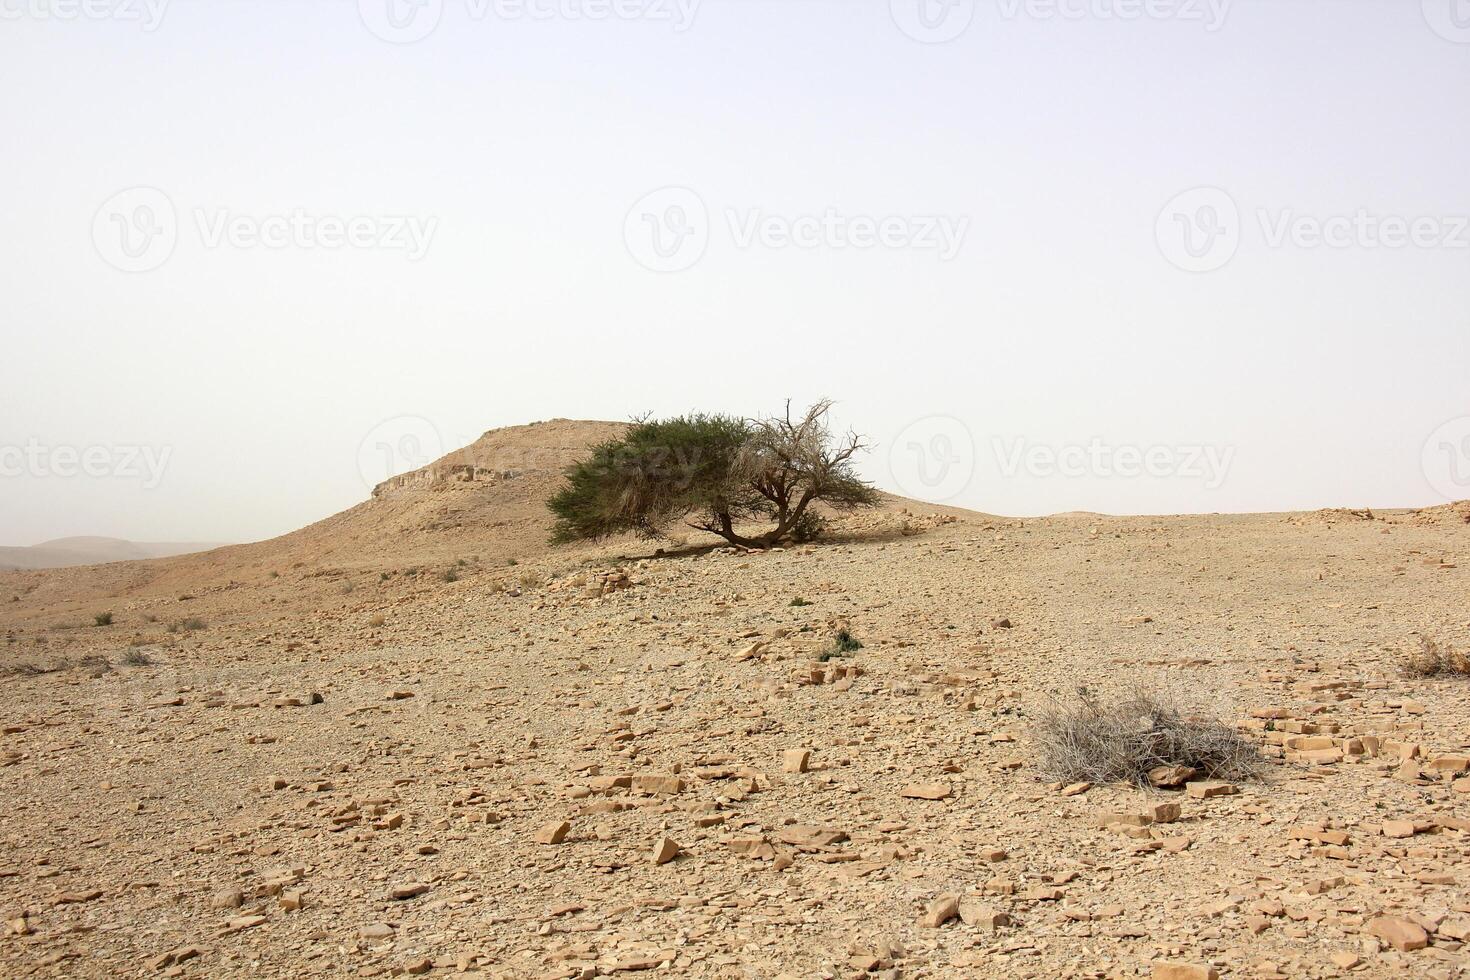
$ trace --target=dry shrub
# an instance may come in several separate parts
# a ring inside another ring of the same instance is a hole
[[[0,667],[0,676],[34,677],[54,672],[59,668],[51,667],[46,667],[40,664],[32,662],[17,662]]]
[[[381,614],[377,614],[370,618],[368,625],[373,628],[378,628],[384,626],[386,621],[384,616]]]
[[[135,648],[130,648],[121,656],[121,663],[126,666],[139,667],[153,665],[153,660],[144,652]]]
[[[522,573],[518,578],[518,582],[522,588],[529,589],[536,588],[543,584],[543,579],[541,575],[531,571],[527,571]]]
[[[1186,716],[1170,698],[1148,694],[1104,705],[1083,688],[1072,703],[1054,703],[1040,712],[1034,724],[1033,737],[1039,752],[1039,768],[1053,782],[1126,782],[1148,787],[1150,771],[1162,767],[1187,766],[1207,778],[1246,779],[1259,775],[1262,760],[1255,744],[1233,728],[1217,720]]]
[[[1463,677],[1470,676],[1470,656],[1441,644],[1432,637],[1420,635],[1418,648],[1408,651],[1401,656],[1399,664],[1401,674],[1407,678],[1422,678],[1456,676]]]

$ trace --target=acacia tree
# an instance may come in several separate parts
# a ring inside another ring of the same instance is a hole
[[[840,510],[875,505],[879,494],[855,475],[853,459],[867,445],[853,432],[836,439],[827,425],[831,402],[822,399],[797,418],[792,416],[789,402],[781,416],[754,419],[698,414],[660,421],[637,420],[623,437],[594,447],[590,456],[567,469],[567,483],[547,504],[557,518],[552,540],[559,542],[595,539],[626,532],[659,538],[680,519],[692,528],[712,532],[741,547],[767,547],[785,539],[810,537],[821,524],[811,507],[818,503]],[[753,537],[742,536],[735,528],[758,521],[774,522],[774,528]]]

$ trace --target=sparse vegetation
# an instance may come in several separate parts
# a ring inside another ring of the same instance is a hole
[[[188,617],[171,623],[167,628],[167,631],[174,634],[182,632],[192,632],[206,629],[207,625],[204,620],[198,617]]]
[[[378,628],[384,626],[385,622],[385,617],[381,614],[376,614],[369,619],[369,626],[373,628]]]
[[[1400,657],[1399,670],[1404,677],[1413,679],[1436,677],[1470,677],[1470,656],[1441,643],[1429,636],[1421,634],[1417,647],[1406,652]]]
[[[1054,704],[1041,711],[1032,726],[1039,757],[1038,765],[1045,777],[1053,782],[1125,782],[1148,787],[1150,772],[1158,768],[1184,766],[1207,778],[1246,779],[1260,774],[1261,760],[1257,746],[1233,728],[1217,720],[1187,717],[1175,702],[1162,696],[1145,695],[1106,705],[1085,689],[1080,689],[1074,701]]]
[[[113,625],[114,615],[111,611],[99,613],[94,616],[94,624],[98,627],[103,627]]]
[[[596,539],[627,532],[663,538],[671,525],[683,519],[689,527],[713,533],[740,547],[765,548],[785,540],[807,540],[821,531],[822,521],[810,508],[817,502],[838,510],[875,505],[878,492],[856,476],[852,459],[867,446],[856,433],[834,439],[827,422],[831,402],[817,402],[800,418],[792,418],[789,402],[784,415],[761,419],[742,419],[721,415],[694,414],[661,421],[637,421],[623,437],[594,447],[591,455],[567,470],[567,484],[547,504],[556,517],[553,540],[559,543]],[[755,521],[774,522],[775,527],[752,538],[740,534],[735,526]]]
[[[136,648],[130,648],[122,654],[121,663],[126,666],[135,667],[150,666],[154,663],[151,658],[141,650]]]
[[[801,597],[796,597],[791,600],[789,604],[792,607],[803,607],[811,605],[811,602]]]
[[[440,576],[441,580],[446,583],[451,583],[459,581],[460,575],[457,567],[450,567],[442,572]]]
[[[33,662],[18,662],[6,665],[0,669],[0,674],[7,676],[33,677],[53,672],[58,668],[48,668]]]
[[[522,573],[518,577],[518,583],[523,588],[529,589],[539,587],[543,582],[542,576],[532,571],[527,571]]]
[[[818,661],[825,662],[837,657],[844,657],[855,651],[863,648],[863,643],[852,636],[848,629],[839,629],[834,634],[832,644],[818,656]]]

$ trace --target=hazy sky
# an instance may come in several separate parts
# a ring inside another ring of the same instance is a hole
[[[1470,2],[1458,0],[605,0],[0,0],[0,167],[5,233],[0,238],[0,544],[95,533],[149,540],[251,540],[287,531],[364,499],[372,482],[499,426],[556,416],[611,419],[703,409],[752,414],[825,395],[878,445],[863,465],[881,487],[999,513],[1235,511],[1432,504],[1470,492]]]

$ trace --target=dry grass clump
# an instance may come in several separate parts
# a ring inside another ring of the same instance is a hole
[[[207,628],[206,622],[202,619],[198,617],[188,617],[170,624],[167,628],[167,631],[172,634],[183,632],[190,632],[202,630]]]
[[[1400,672],[1407,678],[1450,677],[1470,677],[1470,656],[1440,643],[1432,637],[1420,635],[1418,648],[1408,651],[1401,656],[1399,663]]]
[[[1247,779],[1259,774],[1262,763],[1255,744],[1221,721],[1186,716],[1172,699],[1149,694],[1106,705],[1082,688],[1071,703],[1056,703],[1040,712],[1034,724],[1033,737],[1040,756],[1038,765],[1048,780],[1055,782],[1123,782],[1150,786],[1149,772],[1164,767],[1189,767],[1206,778]]]

